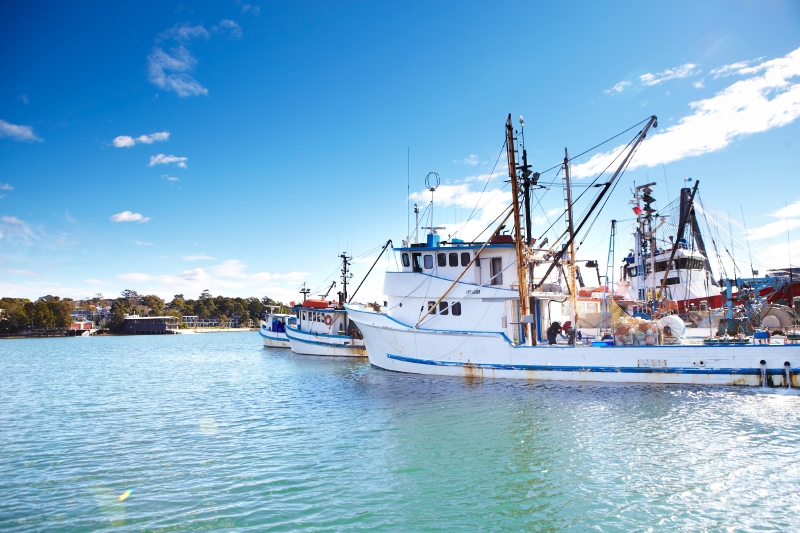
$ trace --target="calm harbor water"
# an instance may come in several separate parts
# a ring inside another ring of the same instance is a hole
[[[155,337],[118,337],[0,341],[0,531],[178,530],[299,531],[372,530],[385,531],[551,531],[564,529],[610,531],[770,531],[800,530],[800,397],[791,392],[715,387],[630,386],[480,381],[395,374],[371,368],[366,362],[307,357],[261,347],[256,332]]]

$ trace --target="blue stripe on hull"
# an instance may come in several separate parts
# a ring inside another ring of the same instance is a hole
[[[577,372],[622,373],[655,373],[678,374],[690,374],[761,375],[761,368],[726,368],[684,367],[677,368],[663,367],[621,367],[599,366],[572,366],[508,364],[474,363],[466,363],[455,361],[441,361],[421,359],[390,354],[386,354],[388,358],[399,361],[423,365],[480,368],[499,370],[521,370],[544,371]],[[767,373],[771,375],[784,375],[785,369],[768,369]],[[796,373],[799,369],[792,368],[791,373]]]

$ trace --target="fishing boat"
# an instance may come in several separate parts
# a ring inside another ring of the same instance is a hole
[[[277,306],[267,306],[267,312],[264,319],[260,323],[259,334],[265,347],[278,348],[290,348],[290,341],[285,332],[287,325],[296,323],[296,317],[292,314],[282,314],[276,312]]]
[[[567,308],[573,325],[576,321],[576,237],[581,235],[592,214],[616,183],[650,129],[656,125],[656,116],[650,117],[617,159],[621,162],[610,177],[598,177],[599,189],[585,215],[576,224],[573,220],[568,154],[564,159],[565,201],[568,229],[558,247],[538,248],[531,232],[528,192],[540,174],[530,172],[524,145],[520,146],[510,115],[506,124],[506,145],[512,201],[503,219],[486,242],[442,242],[432,229],[424,243],[408,244],[396,251],[400,253],[402,268],[385,274],[384,287],[388,306],[382,313],[355,306],[345,306],[350,320],[356,323],[363,336],[371,364],[382,369],[409,373],[460,376],[468,378],[509,378],[544,380],[769,386],[799,386],[800,344],[759,344],[721,341],[716,344],[693,344],[680,337],[674,317],[650,321],[615,314],[611,336],[590,343],[577,341],[574,333],[567,344],[544,344],[544,330],[563,314],[565,300],[572,300]],[[552,271],[562,269],[568,273],[568,295],[552,290]],[[513,234],[500,234],[509,218],[513,217]],[[522,154],[522,166],[517,163],[517,154]]]
[[[304,301],[293,308],[297,322],[287,325],[286,332],[293,352],[304,355],[338,356],[345,357],[366,357],[366,348],[358,327],[350,320],[344,305],[352,300],[366,279],[361,282],[352,295],[348,297],[348,283],[352,277],[349,270],[351,257],[343,253],[338,257],[342,260],[341,276],[342,290],[337,293],[339,301],[331,301],[327,299],[336,283],[332,283],[325,294],[316,299],[305,298],[311,290],[303,289]],[[367,277],[391,243],[391,239],[384,246],[375,262],[368,272]]]

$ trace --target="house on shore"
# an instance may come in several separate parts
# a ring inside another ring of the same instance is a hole
[[[174,316],[167,316],[145,317],[134,315],[130,315],[125,317],[122,330],[122,334],[173,334],[178,333],[179,325],[179,319]]]

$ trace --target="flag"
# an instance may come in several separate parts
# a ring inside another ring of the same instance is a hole
[[[636,207],[633,207],[633,212],[637,215],[641,214],[642,213],[642,209],[638,206],[634,206]]]
[[[690,182],[694,180],[690,177],[684,177],[684,181],[686,182]]]

